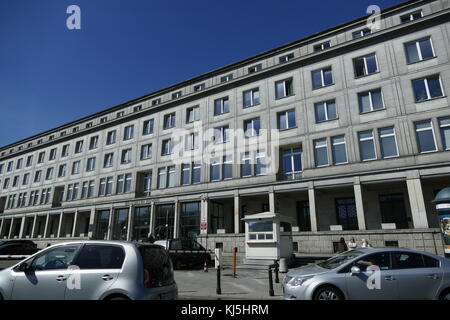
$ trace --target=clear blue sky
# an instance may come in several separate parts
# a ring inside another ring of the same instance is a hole
[[[376,4],[383,8],[397,4],[401,0],[327,0],[317,1],[295,0],[177,0],[0,0],[0,147],[168,86],[334,26],[364,15],[369,5]],[[66,28],[66,7],[76,3],[81,9],[81,30],[71,31]]]

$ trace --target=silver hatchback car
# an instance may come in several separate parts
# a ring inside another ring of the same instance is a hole
[[[413,250],[397,248],[366,248],[347,251],[318,264],[312,264],[290,270],[285,277],[282,284],[284,299],[291,300],[342,300],[346,299],[359,300],[379,299],[383,300],[398,299],[419,299],[423,300],[434,299],[450,300],[450,261],[442,257],[427,253]]]
[[[48,247],[19,263],[0,272],[0,299],[27,300],[49,299],[54,300],[121,300],[178,299],[178,289],[174,279],[173,267],[169,256],[164,248],[157,245],[117,241],[78,241],[62,243]]]

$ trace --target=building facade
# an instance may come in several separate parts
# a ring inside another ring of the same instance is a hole
[[[53,242],[72,239],[100,239],[145,240],[149,234],[173,237],[196,237],[210,248],[221,247],[228,253],[233,246],[244,251],[244,225],[241,220],[245,215],[267,211],[279,212],[294,219],[292,230],[294,249],[301,253],[330,254],[341,237],[367,240],[375,246],[396,245],[443,254],[438,221],[431,202],[437,192],[450,184],[450,111],[448,94],[450,90],[450,3],[446,0],[412,0],[382,11],[379,30],[370,30],[364,17],[269,51],[7,146],[0,149],[0,239],[34,239],[41,247]]]

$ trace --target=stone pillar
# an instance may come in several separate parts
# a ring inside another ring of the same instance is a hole
[[[132,233],[132,229],[133,227],[132,222],[133,224],[134,210],[133,205],[130,205],[129,208],[128,220],[127,237],[127,241],[131,241]]]
[[[273,190],[269,192],[269,211],[274,212],[276,212],[276,203],[275,194]]]
[[[201,198],[201,209],[200,230],[200,234],[208,234],[208,218],[209,212],[208,214],[209,206],[209,202],[208,198],[206,194],[203,194]],[[202,229],[202,226],[204,226],[207,228]]]
[[[110,210],[110,212],[108,225],[107,240],[111,240],[114,226],[113,225],[114,209],[111,205]]]
[[[318,231],[317,214],[316,207],[315,194],[315,190],[313,186],[308,188],[308,195],[309,203],[310,217],[311,231],[315,232]]]
[[[61,236],[62,221],[63,219],[63,212],[60,213],[60,214],[58,226],[56,238],[60,238]]]
[[[150,206],[150,214],[149,229],[149,233],[153,235],[155,238],[154,231],[155,218],[156,210],[156,205],[154,201],[151,201]]]
[[[180,204],[178,200],[176,200],[174,206],[174,225],[173,238],[179,238],[180,236]]]
[[[414,227],[415,228],[429,228],[427,217],[425,204],[422,189],[421,182],[420,178],[416,178],[412,179],[406,179],[409,199]]]
[[[354,184],[354,194],[356,207],[358,224],[358,229],[361,230],[366,230],[366,226],[364,210],[362,194],[362,188],[360,184],[358,183],[359,184]]]
[[[24,215],[21,220],[21,224],[19,234],[19,239],[22,239],[23,237],[23,232],[25,225],[26,219]]]
[[[74,218],[73,223],[71,236],[72,238],[75,237],[77,225],[78,215],[78,210],[76,210],[74,214]]]
[[[46,219],[44,230],[44,233],[42,237],[45,238],[47,238],[48,226],[50,218],[49,212],[48,214],[47,212]]]
[[[35,215],[34,216],[33,222],[32,229],[31,233],[30,238],[34,238],[35,236],[35,230],[36,224],[38,217],[39,216]]]
[[[13,230],[14,222],[14,217],[12,217],[11,220],[10,230],[8,232],[8,239],[11,239]]]
[[[88,233],[88,237],[89,239],[93,239],[95,230],[95,225],[94,227],[95,221],[96,212],[95,208],[92,208],[91,210],[89,222]]]
[[[240,221],[240,216],[241,204],[240,197],[238,193],[237,192],[234,196],[234,233],[237,234],[239,233]]]

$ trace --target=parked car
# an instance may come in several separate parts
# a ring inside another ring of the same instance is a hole
[[[178,299],[178,290],[174,278],[172,263],[166,251],[158,245],[117,241],[78,241],[57,244],[44,249],[23,261],[0,272],[0,299],[21,299],[36,300],[40,299],[61,300],[115,300]]]
[[[35,243],[30,240],[7,240],[5,241],[0,241],[0,255],[31,255],[39,251]]]
[[[180,269],[184,266],[203,266],[205,262],[209,265],[211,262],[211,252],[207,250],[200,244],[196,241],[192,239],[170,239],[166,240],[158,240],[153,243],[159,245],[167,249],[167,245],[169,247],[168,251],[173,263],[175,269]]]
[[[282,283],[284,298],[288,300],[333,300],[354,299],[359,300],[380,299],[384,300],[395,299],[435,299],[450,300],[450,261],[442,257],[428,253],[413,250],[397,248],[363,248],[344,252],[318,264],[312,264],[290,270],[285,277]]]

